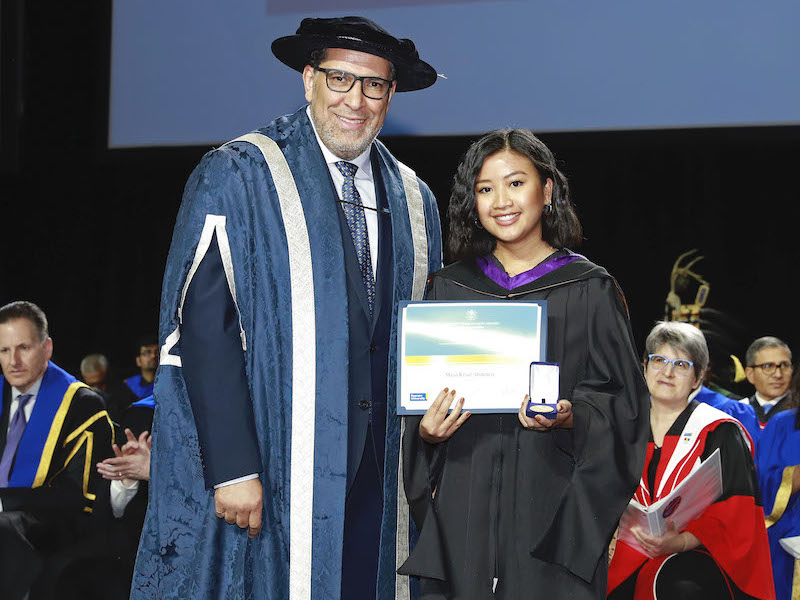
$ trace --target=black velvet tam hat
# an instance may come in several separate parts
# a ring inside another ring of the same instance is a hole
[[[435,83],[437,76],[435,69],[427,63],[421,60],[412,40],[396,38],[374,22],[363,17],[352,16],[332,18],[304,18],[295,35],[278,38],[271,45],[272,52],[279,60],[296,71],[302,72],[312,51],[327,48],[338,48],[355,50],[384,58],[395,66],[398,92],[411,91],[427,88]]]

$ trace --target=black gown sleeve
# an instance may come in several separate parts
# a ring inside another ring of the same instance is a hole
[[[215,235],[207,252],[196,271],[187,291],[184,303],[181,331],[181,349],[183,372],[197,430],[203,461],[206,487],[210,488],[217,484],[254,473],[261,472],[262,468],[239,328],[238,313],[229,289]]]
[[[124,412],[120,429],[130,429],[133,435],[137,438],[145,431],[152,432],[152,428],[154,409],[146,406],[131,406]],[[120,445],[124,444],[127,440],[123,432],[120,438]]]
[[[569,485],[544,536],[533,545],[532,554],[538,558],[561,565],[587,582],[592,581],[599,560],[605,557],[607,548],[619,519],[635,490],[642,472],[649,433],[649,395],[635,347],[626,308],[615,281],[608,279],[592,279],[589,283],[585,315],[573,310],[569,318],[585,320],[585,340],[588,350],[585,363],[580,365],[562,365],[562,368],[578,368],[577,383],[571,393],[574,418],[570,451],[575,462]]]
[[[717,502],[721,502],[733,496],[751,496],[755,498],[756,504],[761,505],[756,470],[752,455],[737,424],[731,423],[721,423],[713,431],[709,432],[701,458],[704,462],[718,447],[720,451],[720,459],[723,476],[723,491]]]

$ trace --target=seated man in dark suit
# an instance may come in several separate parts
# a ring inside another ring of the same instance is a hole
[[[51,362],[54,341],[48,336],[47,320],[42,310],[30,302],[18,301],[0,307],[0,386],[2,393],[0,420],[0,596],[6,600],[23,598],[42,569],[42,555],[79,538],[87,524],[87,515],[92,512],[98,478],[94,465],[111,453],[113,430],[99,395]]]

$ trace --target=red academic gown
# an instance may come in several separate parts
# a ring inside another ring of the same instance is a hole
[[[748,596],[761,599],[771,599],[775,597],[772,583],[768,544],[753,458],[753,445],[747,432],[738,422],[719,410],[693,400],[665,435],[657,465],[650,467],[657,449],[651,435],[649,442],[642,477],[633,499],[646,507],[666,496],[719,447],[722,467],[723,495],[683,529],[695,535],[702,544],[697,550],[709,554],[725,574],[734,597]],[[671,555],[650,559],[625,541],[619,540],[609,570],[608,589],[610,593],[631,577],[636,577],[635,600],[656,599],[653,583],[661,566]],[[651,468],[656,468],[652,478]]]

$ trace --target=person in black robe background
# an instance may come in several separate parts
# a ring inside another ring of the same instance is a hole
[[[448,242],[452,257],[460,260],[431,276],[427,298],[434,300],[547,300],[547,361],[561,364],[559,414],[554,420],[526,418],[523,405],[518,415],[461,413],[462,399],[446,417],[455,392],[445,390],[424,417],[407,417],[403,446],[405,489],[420,539],[399,572],[419,577],[421,596],[426,599],[521,598],[603,598],[606,592],[607,550],[619,518],[636,487],[644,459],[648,429],[648,394],[637,358],[624,298],[615,280],[602,268],[566,248],[580,243],[581,227],[571,203],[567,182],[549,149],[528,130],[502,130],[489,133],[470,147],[456,174],[449,208],[450,234]]]

